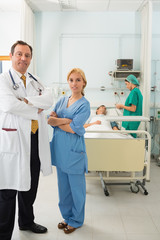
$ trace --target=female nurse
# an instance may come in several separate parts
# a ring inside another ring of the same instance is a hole
[[[130,90],[130,93],[126,100],[125,105],[121,104],[116,104],[116,107],[119,109],[124,109],[123,115],[126,116],[142,116],[142,109],[143,97],[138,87],[139,85],[138,79],[133,75],[131,73],[125,80],[126,87]],[[127,130],[137,130],[140,124],[140,122],[129,122],[125,121],[127,122],[122,122],[122,127],[123,127]],[[134,137],[136,137],[136,134],[130,134]]]
[[[87,158],[85,145],[84,136],[85,131],[83,126],[86,121],[89,117],[90,113],[90,105],[84,96],[84,89],[87,83],[85,75],[83,71],[78,68],[74,68],[68,73],[67,80],[72,93],[69,97],[66,96],[61,98],[57,103],[55,107],[48,120],[48,124],[54,127],[54,132],[53,137],[51,143],[51,149],[52,163],[56,166],[57,170],[58,183],[59,197],[59,205],[60,211],[64,220],[58,224],[58,228],[64,230],[64,233],[68,234],[74,231],[83,225],[84,219],[85,205],[86,193],[85,172],[87,172]]]

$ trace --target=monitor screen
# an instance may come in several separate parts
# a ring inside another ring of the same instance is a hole
[[[132,70],[133,68],[133,59],[117,59],[117,70]]]

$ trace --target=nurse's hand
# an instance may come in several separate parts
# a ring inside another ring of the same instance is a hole
[[[121,109],[125,108],[124,107],[124,105],[122,104],[116,104],[116,108]]]
[[[57,126],[70,124],[72,121],[71,119],[65,118],[59,118],[50,116],[48,120],[48,124],[55,127]]]
[[[58,117],[56,113],[57,112],[52,111],[50,114],[50,116],[54,117]]]

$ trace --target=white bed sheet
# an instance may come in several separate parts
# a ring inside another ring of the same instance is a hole
[[[92,125],[86,128],[85,138],[112,138],[116,139],[133,138],[130,134],[121,133],[117,133],[113,131],[116,131],[112,129],[110,121],[107,120],[107,116],[109,115],[105,115],[101,114],[103,115],[96,115],[91,118],[89,122],[90,123],[96,122],[97,120],[101,121],[101,124],[99,126],[98,124]],[[114,132],[112,133],[103,133],[99,132],[95,133],[89,133],[89,131],[112,131]]]

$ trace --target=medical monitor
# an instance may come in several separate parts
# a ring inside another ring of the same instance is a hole
[[[116,63],[117,65],[117,70],[123,70],[127,71],[128,70],[132,70],[133,68],[133,59],[117,59]]]

